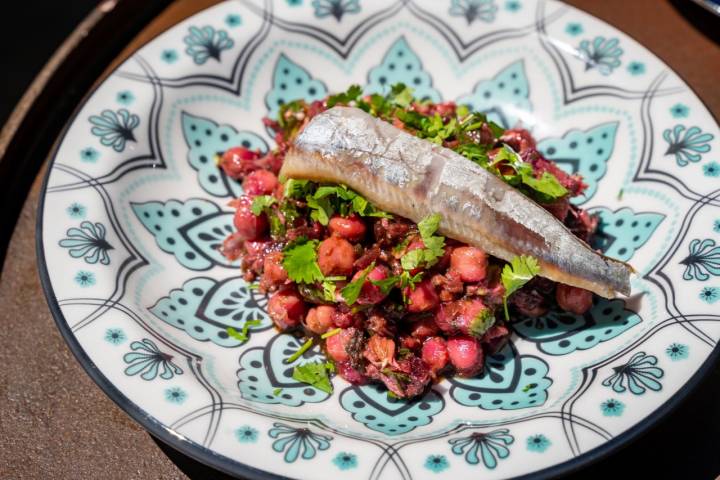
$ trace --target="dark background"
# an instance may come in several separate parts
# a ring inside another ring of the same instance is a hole
[[[643,478],[714,479],[720,472],[720,369],[716,367],[675,411],[660,421],[641,438],[620,451],[581,471],[568,477],[575,479],[603,479],[617,477],[624,478],[637,469]],[[31,81],[60,44],[94,6],[98,4],[98,0],[21,0],[4,4],[0,20],[0,126],[5,121]],[[677,11],[708,37],[716,42],[720,41],[720,22],[686,0],[672,0]],[[160,443],[161,448],[179,468],[192,478],[226,478]],[[716,78],[720,89],[720,72],[707,72]]]

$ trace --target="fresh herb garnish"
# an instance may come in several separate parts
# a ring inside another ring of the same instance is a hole
[[[327,107],[331,108],[338,104],[348,105],[352,102],[356,102],[362,93],[362,87],[356,84],[354,84],[349,87],[347,91],[328,97],[327,102]]]
[[[277,388],[273,390],[273,396],[277,396],[281,393],[283,389],[281,388]]]
[[[247,320],[244,324],[241,331],[239,331],[232,327],[227,327],[226,332],[229,336],[233,338],[242,342],[246,342],[248,339],[248,332],[251,327],[261,325],[262,321],[257,319],[255,320]]]
[[[318,281],[322,281],[324,277],[317,262],[317,252],[318,240],[309,240],[305,237],[301,237],[287,245],[283,250],[283,265],[290,279],[299,283],[313,283]]]
[[[310,349],[313,343],[313,342],[312,338],[309,338],[295,353],[286,359],[285,358],[285,363],[291,363],[295,361],[309,349]]]
[[[368,275],[375,266],[375,262],[373,262],[361,272],[357,279],[349,283],[341,290],[341,294],[348,306],[353,305],[357,300],[361,292],[363,285],[364,285]]]
[[[322,391],[330,394],[334,391],[327,372],[334,372],[334,367],[328,362],[324,363],[309,363],[299,366],[294,367],[292,378],[300,382],[308,384]]]
[[[343,330],[340,328],[336,328],[334,329],[329,331],[321,335],[321,339],[326,339],[337,334],[341,332]]]
[[[424,248],[413,250],[404,254],[401,258],[401,264],[404,270],[412,270],[420,266],[429,267],[435,264],[444,253],[444,247],[445,237],[433,235],[438,229],[442,216],[436,213],[428,216],[418,223],[418,229],[424,245]]]
[[[313,194],[306,197],[307,204],[311,211],[310,214],[311,218],[319,222],[323,225],[327,225],[331,216],[338,212],[341,216],[347,216],[354,213],[364,217],[376,217],[393,218],[390,214],[377,209],[363,197],[344,185],[321,185]]]
[[[514,257],[511,262],[504,267],[502,273],[501,278],[505,291],[503,299],[505,317],[509,322],[509,314],[507,304],[508,297],[521,288],[530,281],[533,277],[539,273],[540,269],[537,259],[530,256],[522,255]]]
[[[399,284],[400,280],[400,276],[391,276],[381,280],[371,280],[371,283],[379,288],[383,295],[387,295],[395,286]]]
[[[254,198],[252,203],[251,210],[254,215],[258,216],[270,209],[270,206],[276,203],[277,201],[275,197],[268,195],[259,195]]]

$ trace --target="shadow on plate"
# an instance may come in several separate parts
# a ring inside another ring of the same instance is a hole
[[[671,5],[691,24],[708,38],[720,46],[720,18],[691,0],[670,0]]]

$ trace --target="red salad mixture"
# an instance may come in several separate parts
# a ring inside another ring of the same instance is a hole
[[[430,383],[444,375],[474,376],[482,371],[485,356],[500,350],[510,335],[506,322],[513,316],[539,316],[556,307],[580,315],[592,306],[592,293],[535,276],[539,270],[535,258],[523,256],[506,263],[474,247],[436,234],[442,216],[434,214],[417,223],[379,210],[348,187],[287,178],[282,184],[277,176],[286,153],[300,129],[315,115],[337,104],[358,107],[415,135],[451,149],[477,163],[520,190],[556,216],[578,237],[588,242],[598,222],[569,201],[587,188],[578,175],[569,175],[539,153],[530,132],[520,129],[504,130],[482,115],[450,102],[436,104],[413,99],[411,89],[396,84],[388,95],[363,96],[357,85],[345,92],[310,104],[300,100],[282,106],[278,119],[264,119],[265,125],[275,133],[276,148],[264,154],[241,147],[230,148],[220,159],[220,166],[227,175],[242,182],[244,195],[233,201],[235,231],[223,244],[223,253],[231,259],[240,259],[244,277],[269,295],[268,314],[280,331],[296,331],[307,338],[301,349],[288,362],[294,361],[307,349],[320,342],[332,362],[295,367],[293,378],[329,392],[333,391],[327,375],[335,372],[354,385],[380,380],[393,396],[407,398],[422,394]]]

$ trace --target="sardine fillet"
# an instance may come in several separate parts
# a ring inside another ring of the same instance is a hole
[[[587,289],[607,298],[612,298],[618,292],[629,296],[631,267],[624,263],[601,255],[575,236],[551,214],[521,193],[481,167],[450,150],[414,136],[356,108],[334,107],[314,117],[298,136],[285,158],[280,178],[294,178],[346,184],[383,210],[418,222],[431,213],[441,213],[440,233],[478,247],[494,256],[508,261],[521,254],[530,255],[538,259],[542,276],[558,282]]]

